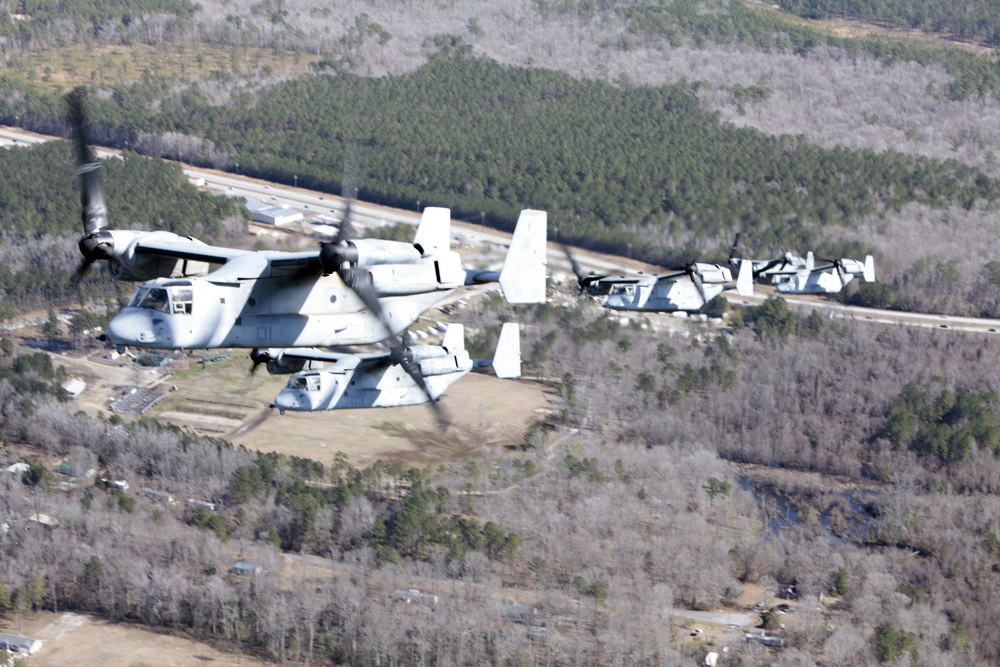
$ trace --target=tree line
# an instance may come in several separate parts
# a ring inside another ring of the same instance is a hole
[[[269,179],[337,191],[341,189],[347,146],[357,156],[359,197],[409,208],[435,204],[448,205],[459,215],[476,215],[508,228],[522,207],[546,208],[561,238],[637,255],[656,261],[691,257],[688,242],[721,250],[734,230],[745,229],[763,246],[788,247],[811,245],[824,225],[849,225],[859,217],[916,201],[934,206],[965,205],[996,198],[997,184],[980,172],[958,163],[885,152],[821,149],[797,137],[769,137],[751,129],[722,124],[717,117],[701,110],[692,85],[638,87],[576,81],[565,75],[537,68],[506,67],[487,59],[437,55],[414,74],[369,80],[351,75],[314,77],[282,83],[229,106],[212,106],[193,88],[174,93],[158,81],[116,88],[108,99],[92,95],[90,104],[95,140],[118,146],[135,145],[141,133],[191,135],[227,158],[222,166]],[[18,95],[7,80],[0,119],[38,128],[62,124],[59,100],[46,94]],[[208,156],[189,155],[185,159],[208,162]]]
[[[0,315],[8,320],[18,312],[77,301],[81,292],[97,300],[117,297],[117,286],[96,266],[77,287],[72,276],[82,261],[76,246],[83,232],[80,220],[80,186],[70,145],[66,142],[51,142],[24,148],[0,151],[0,224],[4,230],[0,237],[0,291],[4,297]],[[103,160],[101,168],[111,228],[170,231],[182,235],[193,235],[206,240],[220,239],[245,226],[246,210],[233,198],[213,196],[194,187],[183,173],[180,166],[127,151],[118,159]]]
[[[819,19],[831,16],[844,17],[889,24],[895,27],[945,34],[950,37],[977,42],[995,46],[1000,44],[1000,17],[994,4],[981,0],[977,0],[957,6],[951,3],[932,0],[906,0],[902,1],[870,0],[857,1],[833,0],[783,0],[778,4],[783,10],[795,13],[806,18]]]

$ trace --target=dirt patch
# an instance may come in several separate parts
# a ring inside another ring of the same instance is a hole
[[[178,637],[156,633],[133,625],[115,624],[105,620],[75,613],[40,613],[33,617],[29,615],[23,620],[21,632],[26,635],[44,642],[41,651],[29,658],[29,664],[38,667],[141,667],[152,666],[189,667],[209,665],[216,667],[226,667],[238,665],[263,666],[268,663],[243,655],[225,653],[209,645]],[[16,623],[7,625],[5,632],[18,632]]]

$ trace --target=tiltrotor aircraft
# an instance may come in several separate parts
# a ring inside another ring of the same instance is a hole
[[[664,274],[635,276],[585,275],[574,257],[567,249],[567,254],[581,290],[593,296],[608,295],[603,304],[605,308],[620,310],[659,312],[683,311],[693,313],[701,311],[708,302],[724,291],[735,288],[741,295],[748,296],[753,294],[753,284],[749,259],[741,264],[735,286],[728,284],[733,282],[732,272],[729,268],[718,264],[692,263]]]
[[[773,283],[777,292],[791,294],[823,294],[840,292],[854,277],[861,276],[867,282],[875,281],[873,256],[867,255],[864,261],[849,258],[831,259],[821,259],[817,266],[813,251],[808,251],[806,259],[787,253],[781,258],[758,260],[747,260],[736,257],[739,238],[737,233],[730,257],[730,264],[734,266],[748,261],[752,262],[754,280]]]
[[[445,294],[463,285],[499,282],[508,303],[541,303],[545,297],[547,215],[544,211],[522,210],[501,272],[463,269],[459,255],[450,249],[450,210],[443,208],[425,208],[413,243],[368,239],[350,239],[349,208],[336,239],[308,252],[251,251],[210,245],[168,232],[109,229],[98,166],[85,137],[82,91],[76,90],[68,98],[81,175],[84,235],[78,243],[84,258],[78,274],[97,261],[107,261],[111,274],[120,280],[143,281],[126,307],[110,323],[106,336],[117,345],[167,349],[341,346],[374,343],[399,334]]]
[[[405,335],[400,345],[383,354],[344,354],[313,349],[255,350],[254,363],[266,362],[268,371],[273,374],[294,373],[272,404],[283,414],[286,410],[303,411],[406,406],[429,402],[437,410],[436,402],[449,386],[475,368],[492,365],[499,378],[516,378],[522,372],[518,324],[503,324],[494,359],[490,360],[472,360],[464,345],[464,325],[449,324],[441,345],[409,345]],[[304,370],[316,361],[333,364],[323,370]]]

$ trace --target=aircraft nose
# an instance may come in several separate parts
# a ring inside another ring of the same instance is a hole
[[[139,309],[125,309],[110,322],[107,332],[108,337],[115,343],[121,345],[148,345],[156,342],[156,334],[154,330],[151,314]]]
[[[295,390],[290,390],[286,389],[279,392],[274,401],[275,406],[282,410],[299,410],[308,409],[307,404],[302,400],[301,393]]]

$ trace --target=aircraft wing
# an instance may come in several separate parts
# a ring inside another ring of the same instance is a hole
[[[141,238],[136,242],[135,251],[137,253],[190,261],[197,261],[215,264],[227,264],[235,260],[244,261],[246,256],[256,256],[265,260],[267,265],[277,268],[320,273],[319,250],[300,252],[262,251],[252,251],[236,248],[208,245],[190,238],[161,235],[154,233]],[[254,271],[251,277],[259,277],[260,272]],[[257,266],[261,262],[253,262]]]
[[[139,239],[135,247],[135,252],[143,254],[193,261],[199,261],[211,263],[224,263],[248,252],[240,249],[207,245],[189,238],[177,237],[173,235],[162,237],[157,234],[150,234]]]
[[[322,350],[315,348],[286,348],[277,352],[277,356],[283,358],[300,359],[310,361],[320,361],[326,363],[335,364],[338,370],[352,370],[360,366],[388,365],[390,361],[390,353],[369,354],[347,353]]]
[[[636,284],[643,282],[643,279],[638,277],[612,276],[604,276],[592,282],[605,286]]]
[[[663,282],[672,281],[680,277],[688,275],[688,270],[679,270],[666,274],[656,275],[655,278],[656,282]]]

